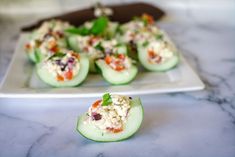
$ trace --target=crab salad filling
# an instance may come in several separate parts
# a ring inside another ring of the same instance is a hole
[[[68,50],[68,52],[64,53],[58,52],[48,58],[44,60],[42,64],[43,64],[42,68],[44,68],[58,81],[67,81],[71,80],[78,74],[81,67],[80,66],[80,58],[79,54],[73,51]]]
[[[129,111],[131,107],[130,102],[130,97],[118,95],[111,95],[107,93],[103,95],[103,99],[101,100],[97,100],[89,109],[87,113],[87,117],[86,121],[83,122],[86,124],[90,124],[104,132],[114,133],[118,133],[122,131],[123,131],[125,123],[127,122],[128,116]]]

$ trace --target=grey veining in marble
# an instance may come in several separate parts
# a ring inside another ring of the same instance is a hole
[[[166,10],[168,14],[166,19],[158,23],[160,27],[166,30],[183,54],[207,86],[204,91],[181,93],[141,96],[145,109],[145,113],[144,122],[138,133],[130,139],[122,142],[114,143],[96,143],[83,138],[75,130],[77,117],[88,108],[89,104],[95,100],[94,98],[90,99],[0,99],[0,157],[55,157],[69,156],[100,157],[118,157],[122,156],[133,157],[154,157],[158,156],[165,157],[235,157],[235,25],[234,20],[230,20],[235,9],[235,2],[230,0],[222,1],[213,1],[209,0],[196,2],[187,0],[167,1],[158,0],[160,1],[147,1],[160,6]],[[35,20],[26,15],[21,15],[17,18],[13,17],[14,12],[12,10],[2,16],[0,10],[0,30],[5,30],[0,33],[0,80],[2,79],[10,60],[19,35],[19,27],[23,24],[31,22]],[[65,12],[74,7],[78,8],[82,6],[82,2],[78,5],[74,0],[69,0],[63,8],[64,1],[59,1],[59,5],[54,8],[54,14],[60,9]],[[131,1],[114,1],[114,3],[123,3]],[[88,6],[88,2],[83,2],[84,6]],[[111,3],[108,0],[103,2]]]

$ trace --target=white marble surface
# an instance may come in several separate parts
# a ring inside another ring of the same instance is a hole
[[[154,157],[158,156],[169,157],[196,157],[200,156],[207,157],[235,157],[235,61],[235,26],[233,20],[229,21],[229,17],[233,17],[231,13],[235,11],[235,2],[228,0],[221,2],[207,1],[206,6],[203,1],[196,2],[179,0],[176,2],[151,1],[167,10],[168,16],[165,20],[160,22],[159,25],[168,32],[181,51],[206,84],[207,88],[203,91],[187,93],[163,94],[157,95],[141,96],[145,109],[145,117],[144,122],[139,132],[132,138],[123,142],[113,143],[98,143],[87,140],[82,137],[75,131],[76,121],[77,117],[86,110],[90,103],[94,102],[94,98],[90,99],[0,99],[0,157],[19,157],[23,156],[30,157],[78,156],[91,157],[95,156],[100,157],[118,157],[122,156],[139,157]],[[0,79],[3,77],[10,60],[17,39],[19,26],[27,20],[24,18],[0,18],[0,29],[4,30],[0,35]],[[69,3],[74,4],[74,0],[70,0]]]

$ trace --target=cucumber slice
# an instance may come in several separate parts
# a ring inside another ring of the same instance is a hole
[[[51,73],[47,70],[44,68],[42,68],[42,62],[37,65],[36,67],[38,76],[39,76],[41,80],[50,85],[56,87],[72,87],[76,86],[80,84],[84,81],[87,76],[89,68],[89,61],[86,55],[81,54],[80,57],[80,66],[81,66],[78,74],[71,80],[60,82],[62,81],[57,81],[55,77],[51,75]]]
[[[146,48],[139,46],[138,47],[138,58],[143,67],[150,71],[157,71],[162,72],[160,71],[165,71],[169,70],[173,68],[177,65],[179,61],[179,57],[177,53],[175,52],[172,57],[173,58],[171,58],[167,60],[162,63],[158,64],[155,64],[149,63],[148,58],[148,53]]]
[[[116,133],[108,133],[104,132],[101,130],[90,124],[84,124],[85,119],[86,120],[87,116],[88,115],[84,114],[78,119],[77,125],[77,128],[76,128],[79,133],[86,138],[87,138],[94,141],[101,142],[110,142],[121,141],[129,138],[135,134],[139,129],[143,120],[144,114],[144,112],[140,99],[138,98],[136,99],[131,100],[131,107],[128,116],[127,121],[122,132]]]
[[[43,56],[41,52],[40,53],[40,49],[36,48],[36,49],[33,50],[35,51],[30,51],[26,52],[28,57],[30,61],[34,63],[38,63],[44,58],[46,57],[44,56]]]
[[[34,63],[37,63],[37,60],[35,56],[35,52],[33,51],[26,51],[27,56],[30,61]]]
[[[119,72],[113,69],[108,65],[106,64],[104,60],[100,59],[95,62],[98,67],[100,70],[105,80],[114,85],[128,84],[130,82],[136,77],[138,70],[136,66],[132,65],[129,69],[120,71]]]
[[[119,24],[116,22],[109,22],[108,26],[104,32],[103,33],[104,38],[108,39],[112,39],[115,35],[117,31]]]
[[[68,39],[68,44],[70,48],[77,52],[81,51],[80,50],[80,48],[79,48],[76,35],[71,35],[73,36],[69,36]]]

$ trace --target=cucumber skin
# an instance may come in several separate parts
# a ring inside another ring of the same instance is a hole
[[[161,69],[162,68],[158,69],[153,69],[149,68],[142,63],[143,62],[142,58],[145,58],[140,54],[142,53],[146,53],[144,48],[140,46],[138,46],[138,55],[139,61],[144,68],[149,71],[158,72],[165,72],[170,70],[176,67],[178,64],[180,60],[179,54],[176,52],[174,52],[173,57],[175,57],[177,59],[175,63],[174,62],[173,66],[169,66],[169,68],[165,68]],[[157,65],[152,65],[155,66],[159,66]]]
[[[118,142],[120,142],[128,139],[132,137],[138,132],[142,125],[141,124],[139,127],[136,132],[125,138],[119,140],[107,141],[95,140],[91,139],[83,134],[83,133],[80,132],[78,128],[79,122],[80,119],[83,115],[80,117],[79,116],[77,120],[76,131],[85,138],[92,141],[102,143]],[[142,118],[143,116],[141,123],[142,124],[142,123],[144,119],[144,110],[141,100],[140,102],[140,98],[138,98],[140,103],[140,105],[142,109]]]
[[[76,87],[80,85],[85,81],[87,76],[88,76],[88,70],[87,70],[85,75],[86,75],[84,79],[82,81],[75,85],[61,85],[63,84],[56,86],[58,85],[53,85],[47,81],[44,80],[40,75],[38,71],[39,70],[37,69],[42,67],[38,67],[38,64],[36,68],[37,72],[37,75],[42,81],[51,86],[56,88],[65,87]],[[88,63],[87,67],[88,66],[87,68],[89,69],[89,63],[88,58],[84,55],[82,56],[86,57],[83,59],[86,59]]]
[[[40,49],[36,48],[32,51],[27,51],[26,50],[27,56],[31,62],[36,64],[41,62],[43,59],[44,58],[45,58],[40,51]]]
[[[118,86],[116,85],[126,85],[133,81],[136,77],[138,73],[138,69],[136,66],[137,72],[136,73],[131,80],[128,81],[123,83],[119,83],[111,82],[104,77],[103,73],[102,69],[103,70],[102,68],[97,65],[97,63],[95,63],[97,68],[98,70],[99,68],[98,73],[99,71],[102,75],[102,76],[104,79],[105,80],[111,84],[114,85]],[[133,64],[132,66],[134,66]]]

